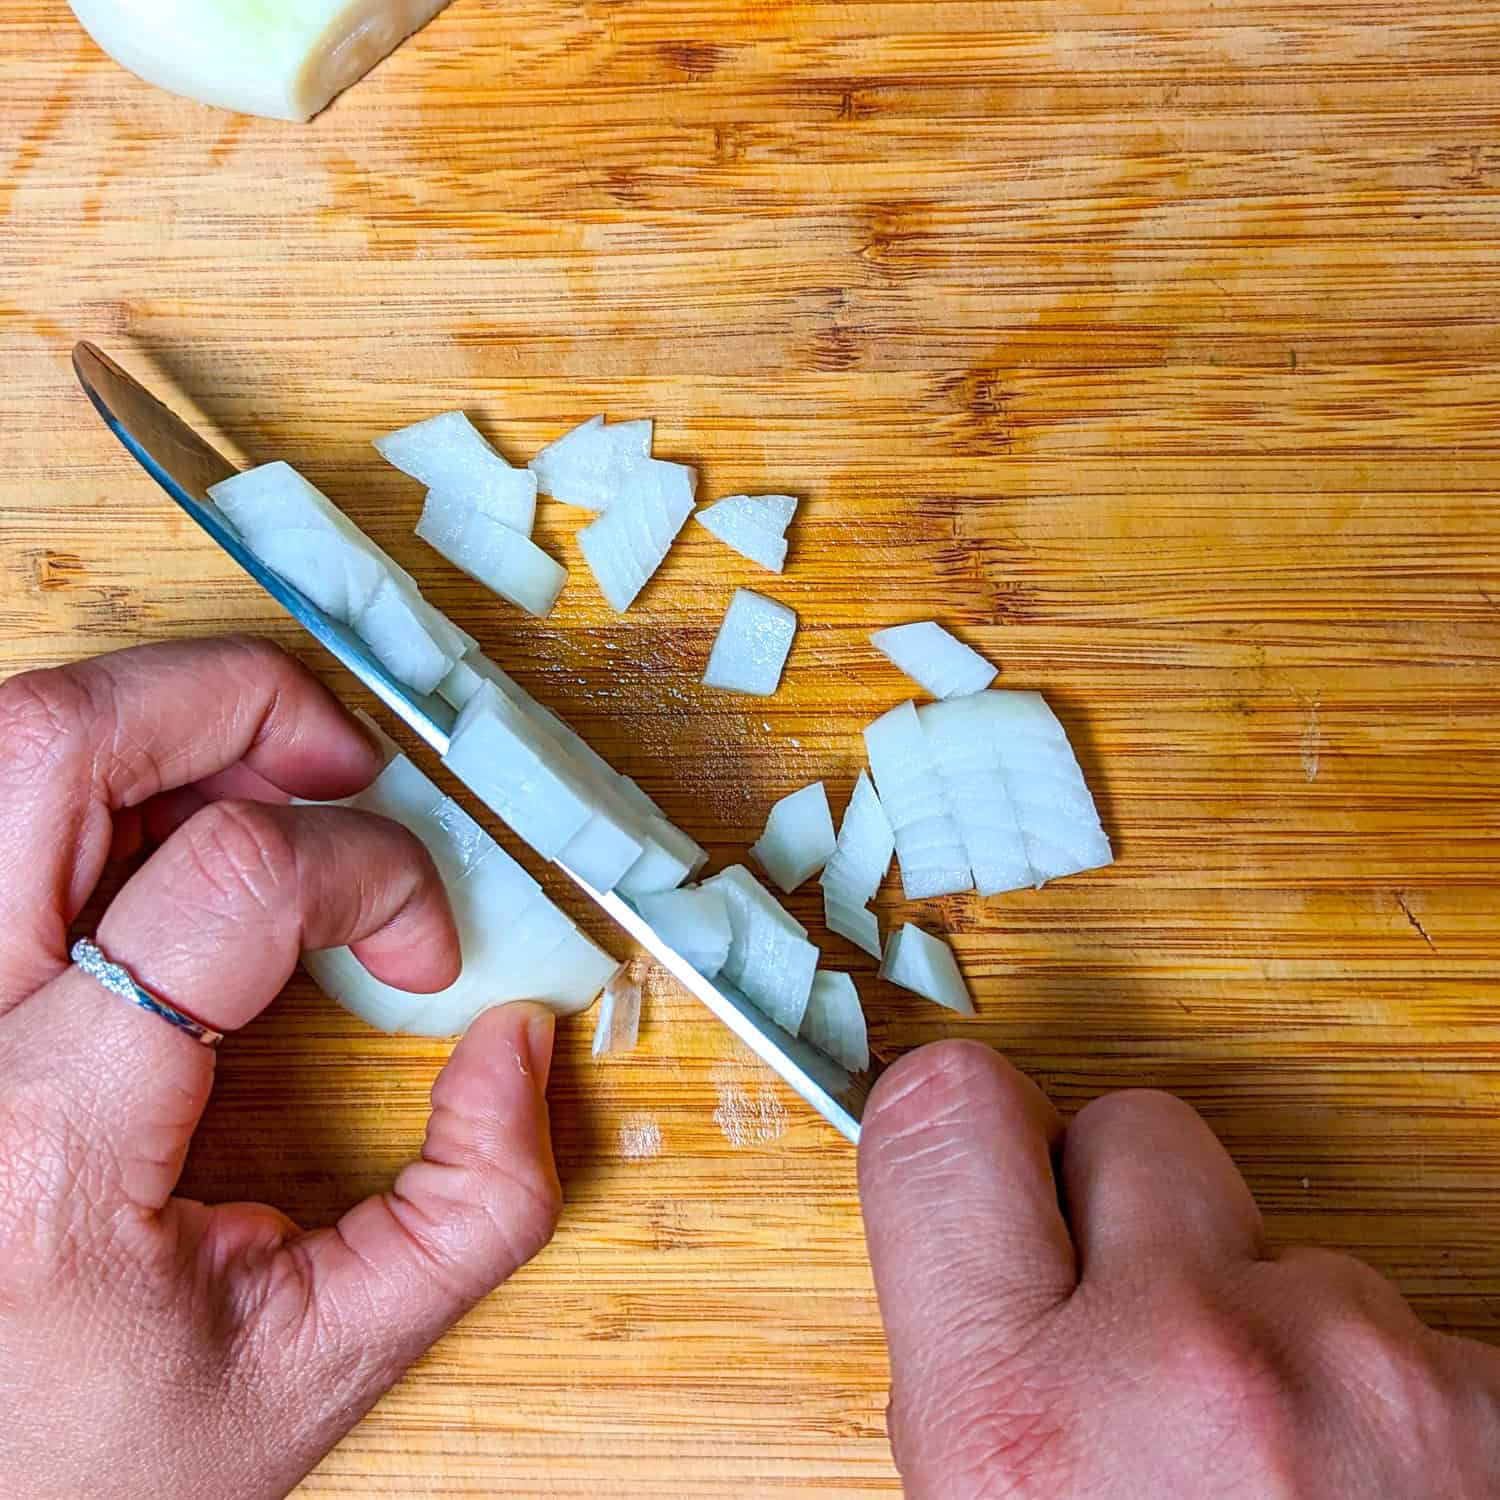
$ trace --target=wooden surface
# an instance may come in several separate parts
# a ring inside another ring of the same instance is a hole
[[[74,390],[65,356],[75,335],[95,338],[245,456],[289,458],[326,487],[486,646],[723,857],[741,855],[775,796],[825,776],[840,807],[859,764],[859,726],[907,692],[864,642],[870,627],[934,614],[996,657],[1006,685],[1044,688],[1073,733],[1120,856],[1115,868],[1035,894],[938,902],[981,1003],[970,1023],[860,977],[880,1051],[955,1032],[1000,1045],[1069,1108],[1123,1084],[1178,1089],[1224,1134],[1284,1241],[1319,1240],[1371,1258],[1442,1328],[1500,1337],[1500,812],[1500,27],[1492,0],[1321,0],[826,4],[728,0],[464,0],[310,128],[232,118],[169,99],[116,72],[76,30],[60,0],[20,0],[0,15],[0,671],[218,627],[263,629],[339,677],[127,461]],[[866,1496],[897,1491],[882,1431],[886,1376],[847,1148],[668,983],[652,979],[640,1053],[596,1067],[583,1023],[567,1028],[552,1095],[569,1208],[553,1248],[445,1342],[307,1482],[306,1495]],[[628,618],[604,608],[571,540],[576,514],[545,504],[538,536],[576,571],[555,617],[538,624],[479,594],[410,536],[420,496],[366,446],[373,433],[462,404],[515,460],[593,411],[658,417],[658,453],[700,464],[705,496],[761,487],[805,494],[784,580],[754,572],[693,526]],[[188,1179],[198,1194],[268,1197],[312,1224],[385,1181],[416,1146],[442,1047],[371,1034],[298,982],[265,1020],[234,1041]],[[774,702],[727,702],[696,683],[733,584],[750,582],[799,609],[803,629]]]

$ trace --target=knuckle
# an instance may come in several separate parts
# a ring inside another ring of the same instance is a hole
[[[878,1140],[948,1123],[978,1091],[993,1092],[998,1081],[998,1070],[1004,1066],[996,1054],[981,1043],[962,1040],[947,1040],[925,1046],[893,1066],[870,1102],[865,1123]]]
[[[249,800],[229,799],[211,804],[192,815],[179,832],[185,859],[200,900],[206,894],[214,906],[241,914],[246,910],[273,915],[282,908],[281,895],[297,878],[296,848],[280,817],[269,806]]]
[[[94,707],[86,687],[68,667],[21,673],[0,684],[0,758],[13,773],[52,773],[73,748],[81,725],[87,720]]]

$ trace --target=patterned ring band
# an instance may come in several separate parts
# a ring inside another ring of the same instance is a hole
[[[203,1025],[184,1014],[137,983],[126,968],[109,960],[95,944],[87,939],[78,939],[71,951],[72,962],[81,970],[111,992],[172,1024],[202,1044],[211,1048],[219,1046],[224,1034]]]

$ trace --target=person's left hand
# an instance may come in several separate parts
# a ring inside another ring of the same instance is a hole
[[[518,1005],[487,1013],[458,1046],[436,1085],[423,1157],[400,1173],[392,1191],[354,1207],[333,1229],[306,1234],[273,1208],[245,1203],[213,1208],[171,1196],[213,1080],[213,1051],[68,965],[68,932],[111,858],[161,842],[108,908],[98,928],[98,945],[145,986],[205,1025],[228,1032],[249,1022],[283,988],[302,948],[351,944],[372,973],[398,986],[428,992],[453,981],[461,959],[442,884],[420,843],[392,822],[341,808],[288,807],[290,796],[329,800],[356,792],[379,772],[379,756],[354,722],[312,677],[267,643],[229,639],[142,647],[0,685],[0,1067],[0,1495],[40,1500],[108,1494],[112,1500],[268,1500],[285,1495],[438,1335],[549,1240],[560,1204],[544,1102],[553,1020],[541,1007]]]

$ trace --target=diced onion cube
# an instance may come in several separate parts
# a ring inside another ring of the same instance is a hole
[[[642,896],[635,902],[638,912],[663,942],[708,979],[718,976],[727,958],[733,938],[723,891],[714,888],[698,887],[673,890]]]
[[[825,789],[822,782],[816,782],[779,800],[771,810],[762,836],[750,851],[774,883],[788,895],[824,866],[834,850],[836,841]]]
[[[731,947],[721,973],[754,1005],[784,1029],[795,1036],[802,1021],[818,959],[817,949],[798,932],[798,925],[743,867],[733,867],[703,884],[723,892],[731,926]]]
[[[871,636],[871,642],[903,672],[917,682],[936,698],[944,699],[976,693],[988,687],[997,673],[997,669],[971,648],[957,639],[935,622],[926,621],[879,630]]]
[[[536,508],[537,480],[531,470],[514,468],[485,440],[462,411],[444,413],[374,440],[374,446],[389,463],[455,503],[467,505],[514,531],[530,536]]]
[[[542,449],[530,463],[541,491],[564,503],[592,510],[607,510],[621,492],[625,475],[650,456],[653,428],[651,420],[639,420],[606,425],[602,415],[590,419]]]
[[[973,1015],[975,1010],[971,996],[949,945],[908,922],[890,936],[880,971],[881,976],[892,983],[962,1014]]]
[[[449,492],[429,491],[415,534],[472,577],[502,597],[537,616],[545,617],[552,609],[568,577],[567,570],[541,550],[529,537],[452,497]]]
[[[861,1072],[868,1068],[870,1060],[866,1022],[856,986],[850,975],[841,972],[820,970],[814,976],[800,1034],[826,1056],[852,1072]]]
[[[623,614],[660,566],[692,510],[696,475],[690,468],[653,459],[642,460],[622,476],[619,489],[608,510],[578,533],[578,544],[611,608]]]
[[[694,519],[729,546],[751,560],[777,573],[783,570],[787,551],[784,533],[797,505],[795,498],[787,496],[758,496],[738,495],[725,498],[697,512]]]
[[[641,1008],[641,986],[621,971],[606,985],[600,999],[591,1055],[596,1059],[612,1053],[630,1052],[637,1046]]]
[[[702,681],[707,686],[754,696],[771,696],[776,692],[797,628],[797,616],[790,608],[747,589],[736,590],[713,646]]]

